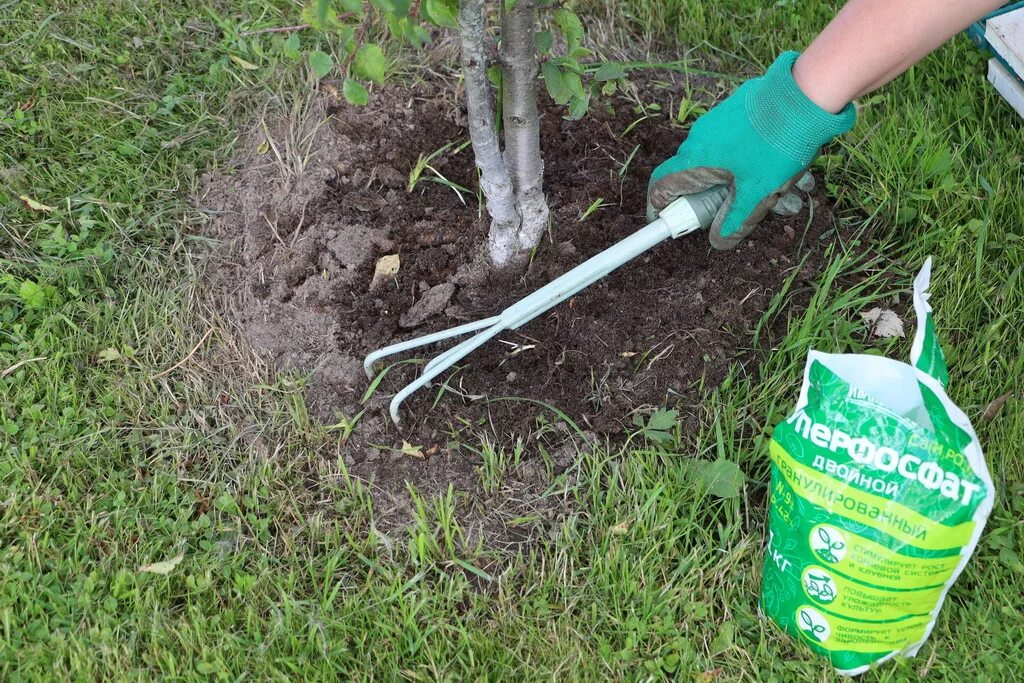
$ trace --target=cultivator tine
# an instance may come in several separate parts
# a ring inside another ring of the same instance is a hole
[[[453,337],[465,334],[491,326],[500,321],[500,316],[494,316],[489,318],[472,322],[462,325],[387,346],[369,354],[364,361],[364,371],[369,379],[373,379],[375,374],[373,369],[376,362],[388,356],[431,344]]]
[[[430,362],[425,368],[423,373],[419,378],[402,389],[392,400],[389,408],[391,417],[397,425],[400,421],[398,410],[402,402],[415,391],[427,385],[435,378],[460,360],[507,328],[501,324],[500,315],[494,324],[489,328],[451,348]]]

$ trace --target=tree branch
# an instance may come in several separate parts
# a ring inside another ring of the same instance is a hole
[[[464,75],[467,105],[467,118],[476,164],[480,171],[480,184],[486,199],[487,210],[492,219],[488,240],[488,254],[493,264],[500,267],[510,264],[519,253],[518,237],[521,221],[516,205],[511,176],[502,155],[495,123],[493,91],[487,73],[485,0],[461,0],[459,17],[461,45],[461,61]]]
[[[519,246],[522,251],[531,250],[539,241],[547,226],[548,209],[543,189],[543,163],[540,150],[539,123],[536,99],[536,81],[538,69],[534,41],[536,17],[536,0],[520,0],[512,7],[506,10],[505,1],[501,2],[501,16],[502,26],[500,55],[503,72],[503,113],[506,161],[511,174],[515,196],[522,221],[519,232]]]

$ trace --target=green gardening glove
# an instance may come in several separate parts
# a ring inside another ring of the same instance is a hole
[[[826,112],[804,95],[793,79],[792,68],[799,53],[787,52],[779,56],[763,76],[746,82],[730,96],[698,119],[675,155],[654,169],[648,188],[648,205],[651,218],[678,197],[722,185],[730,187],[729,195],[717,214],[710,230],[711,245],[719,249],[730,249],[738,244],[802,175],[818,154],[821,146],[852,128],[857,117],[852,103],[837,114]]]

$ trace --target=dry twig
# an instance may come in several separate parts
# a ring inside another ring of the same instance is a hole
[[[247,37],[264,34],[295,32],[305,30],[310,28],[310,24],[304,24],[280,27],[273,27],[250,31],[242,32],[238,34],[241,37]]]
[[[151,381],[166,375],[182,366],[191,359],[191,357],[195,354],[210,335],[219,328],[211,327],[201,338],[197,344],[192,349],[183,359],[169,368],[150,377]]]

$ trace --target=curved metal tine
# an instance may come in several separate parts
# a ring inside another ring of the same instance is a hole
[[[459,349],[461,345],[468,342],[463,342],[445,351],[429,361],[423,369],[424,374],[441,364],[447,363],[448,358],[459,353]],[[495,333],[509,329],[499,315],[497,320],[492,327],[501,327]],[[445,367],[451,366],[449,362]]]
[[[629,259],[625,259],[619,262],[610,263],[582,279],[578,274],[574,277],[566,277],[573,275],[572,271],[550,282],[548,287],[564,280],[572,282],[565,291],[554,297],[539,297],[541,301],[536,308],[525,315],[520,316],[515,320],[502,325],[502,329],[517,329],[521,326],[604,277],[610,272],[620,266]],[[441,354],[428,362],[423,371],[425,373],[447,360],[450,355],[457,352],[458,345]],[[497,316],[486,320],[496,323],[504,320],[509,310],[526,302],[537,296],[542,290],[538,290],[507,309]]]
[[[364,371],[371,380],[374,376],[373,367],[376,362],[385,357],[392,355],[414,348],[431,344],[451,337],[458,336],[491,326],[500,320],[500,316],[492,316],[492,317],[472,322],[384,347],[369,354],[364,361]]]
[[[495,326],[501,321],[502,327],[501,331],[507,329],[516,329],[597,281],[622,264],[621,262],[607,265],[584,279],[580,279],[579,275],[572,277],[572,272],[563,275],[549,283],[548,287],[564,280],[572,283],[565,291],[554,297],[550,298],[539,296],[540,290],[529,295],[510,307],[494,318],[487,320],[495,320]],[[530,300],[532,298],[539,298],[541,302],[536,309],[525,315],[519,316],[515,321],[504,321],[510,310]],[[449,356],[457,352],[458,345],[441,354],[428,362],[423,371],[425,373],[440,364],[446,362]]]
[[[436,377],[461,359],[487,342],[506,328],[498,323],[490,328],[481,332],[450,349],[442,355],[446,361],[442,364],[437,364],[430,368],[425,370],[421,376],[401,390],[392,400],[390,404],[390,415],[397,425],[400,421],[398,410],[401,404],[409,395],[428,384]]]

